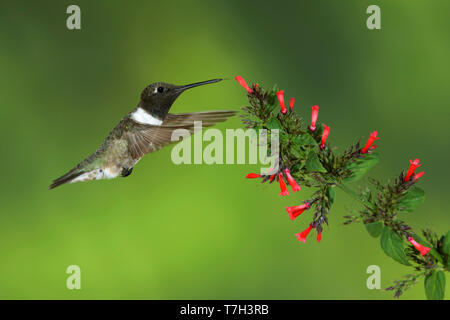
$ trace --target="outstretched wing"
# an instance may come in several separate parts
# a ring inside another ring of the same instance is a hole
[[[205,112],[176,114],[168,114],[163,123],[159,126],[155,125],[137,124],[131,127],[134,128],[124,132],[124,137],[128,144],[128,149],[129,153],[133,159],[138,160],[145,154],[156,151],[171,143],[178,142],[176,141],[172,141],[172,135],[175,130],[180,129],[186,129],[191,135],[194,131],[194,122],[198,121],[202,121],[202,127],[210,127],[216,123],[225,121],[228,118],[236,114],[236,111],[209,111]]]
[[[236,114],[236,111],[206,111],[204,112],[187,113],[179,114],[168,114],[164,120],[163,125],[193,125],[194,121],[202,121],[202,127],[208,127],[213,125],[216,123],[225,121],[228,118]]]

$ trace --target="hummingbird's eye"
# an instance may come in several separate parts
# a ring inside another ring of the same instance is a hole
[[[157,89],[158,93],[160,93],[164,92],[164,87],[158,87]]]

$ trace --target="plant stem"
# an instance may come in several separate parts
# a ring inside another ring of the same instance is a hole
[[[372,207],[373,209],[373,205],[370,202],[364,201],[358,193],[343,184],[337,184],[335,185],[353,198],[357,200],[363,204],[363,205]]]

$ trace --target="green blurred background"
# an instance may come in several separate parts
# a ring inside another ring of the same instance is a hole
[[[290,222],[283,206],[298,204],[310,194],[310,189],[281,200],[277,186],[267,186],[243,179],[246,173],[257,170],[256,165],[174,165],[170,160],[171,147],[143,158],[129,178],[67,185],[51,191],[47,190],[49,183],[95,150],[119,119],[136,106],[142,88],[157,80],[183,84],[222,76],[232,80],[188,91],[173,105],[172,113],[227,108],[237,109],[246,104],[245,92],[232,78],[238,74],[269,88],[276,82],[288,96],[296,96],[296,112],[309,118],[312,104],[321,106],[320,120],[331,126],[330,141],[341,149],[373,130],[379,130],[381,163],[370,175],[384,180],[407,168],[409,158],[420,158],[426,174],[420,183],[427,193],[426,203],[405,218],[414,228],[429,227],[443,234],[450,226],[448,187],[448,143],[450,47],[450,1],[223,1],[11,1],[0,2],[0,112],[2,145],[0,195],[0,298],[137,299],[390,299],[393,293],[366,289],[367,266],[380,265],[382,288],[411,271],[383,254],[377,240],[370,238],[361,225],[342,226],[344,213],[359,206],[340,191],[320,245],[313,238],[301,245],[293,235],[307,226],[307,219]],[[73,263],[82,267],[82,290],[66,290],[66,268]],[[71,4],[80,5],[82,30],[70,31],[66,29],[66,7]],[[366,28],[366,9],[371,3],[380,5],[382,29],[371,31]],[[423,282],[404,294],[403,299],[424,299]],[[218,126],[222,129],[242,127],[237,117]]]

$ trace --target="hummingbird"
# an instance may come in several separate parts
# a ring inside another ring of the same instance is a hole
[[[142,92],[137,107],[120,120],[96,151],[65,174],[53,181],[49,187],[50,190],[63,184],[120,177],[126,177],[131,174],[135,165],[145,154],[154,152],[173,142],[172,133],[178,129],[186,129],[191,135],[194,131],[194,121],[202,121],[202,126],[207,127],[223,121],[237,113],[229,110],[173,114],[168,113],[171,107],[180,94],[188,89],[221,81],[223,79],[214,79],[185,85],[175,85],[162,82],[158,82],[148,85]]]

